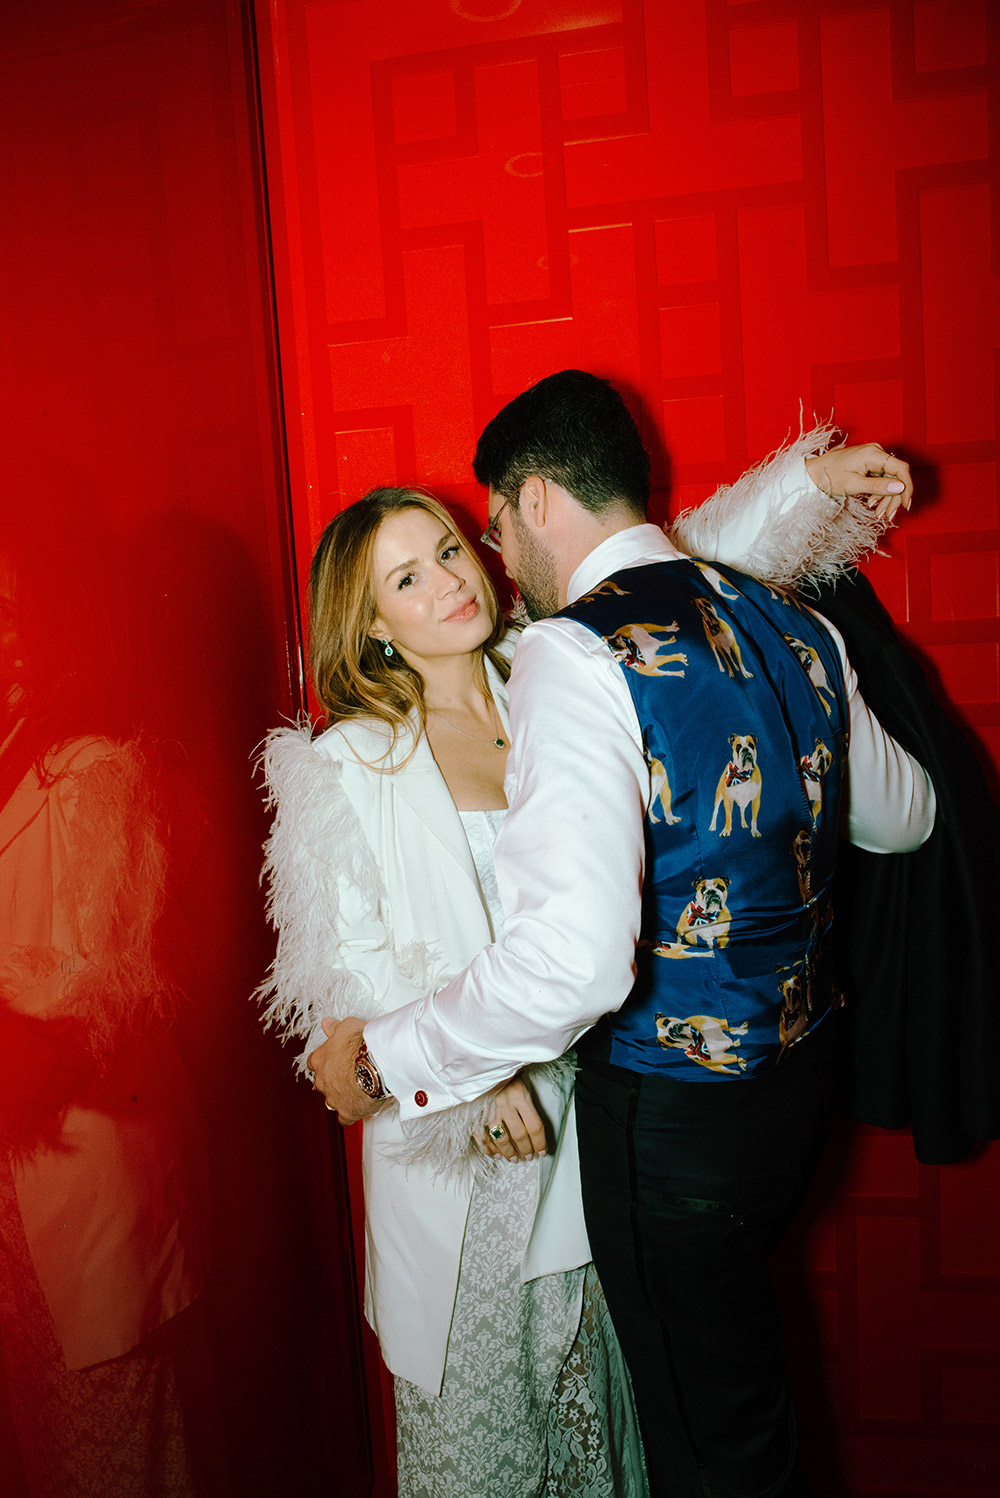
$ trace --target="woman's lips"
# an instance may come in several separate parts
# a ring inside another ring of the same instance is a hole
[[[473,598],[466,603],[462,605],[447,616],[445,622],[456,622],[460,623],[467,622],[476,617],[479,611],[479,605],[477,599]]]

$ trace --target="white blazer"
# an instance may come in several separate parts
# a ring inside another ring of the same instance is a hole
[[[324,1038],[319,1022],[326,1015],[371,1017],[394,1009],[449,981],[494,936],[461,820],[425,737],[405,764],[413,740],[406,734],[386,758],[390,734],[374,720],[349,720],[311,740],[307,729],[280,729],[269,737],[264,766],[277,815],[267,847],[271,916],[280,931],[266,1018],[307,1041],[300,1062]],[[486,1100],[401,1126],[396,1105],[387,1106],[364,1124],[363,1156],[366,1220],[365,1311],[390,1370],[434,1394],[441,1388],[474,1173],[469,1141],[490,1106]],[[534,1170],[539,1180],[539,1206],[521,1268],[522,1280],[578,1267],[590,1259],[580,1196],[571,1066],[556,1064],[529,1073],[558,1147],[540,1162],[484,1168]],[[490,666],[490,686],[505,732],[509,732],[506,688]]]

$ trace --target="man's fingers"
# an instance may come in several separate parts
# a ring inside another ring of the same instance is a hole
[[[363,1019],[351,1016],[339,1021],[329,1019],[323,1020],[323,1029],[328,1038],[308,1055],[306,1064],[313,1077],[313,1085],[330,1111],[335,1111],[342,1126],[349,1127],[385,1104],[370,1099],[356,1083],[354,1061],[363,1036]]]

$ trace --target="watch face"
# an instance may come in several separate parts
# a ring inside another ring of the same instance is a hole
[[[355,1078],[358,1085],[368,1096],[376,1100],[381,1100],[390,1096],[383,1084],[377,1068],[368,1055],[366,1045],[363,1040],[355,1059]]]
[[[366,1094],[373,1098],[377,1098],[381,1092],[379,1080],[370,1065],[362,1060],[356,1064],[355,1074],[357,1083]]]

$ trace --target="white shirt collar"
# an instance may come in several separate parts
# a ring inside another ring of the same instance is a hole
[[[572,604],[606,578],[623,569],[648,562],[683,559],[685,555],[672,544],[660,528],[650,523],[641,523],[613,534],[591,551],[576,568],[568,584],[567,603]]]

